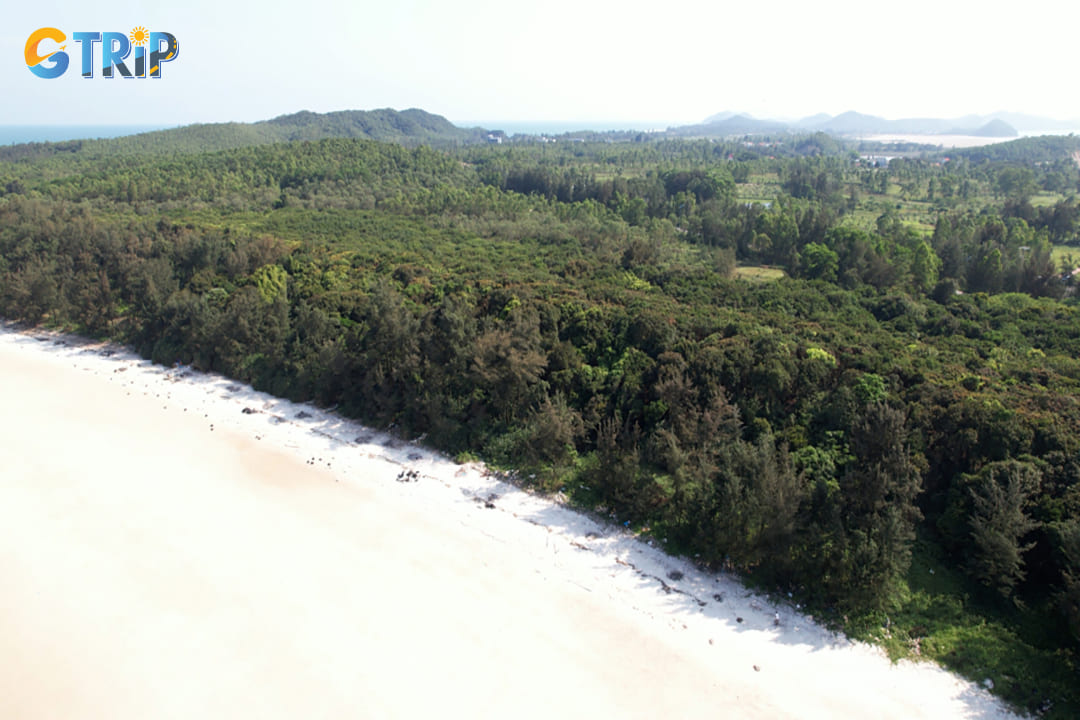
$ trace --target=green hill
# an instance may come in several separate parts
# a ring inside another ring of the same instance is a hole
[[[408,146],[424,145],[450,147],[486,141],[489,132],[481,128],[458,128],[443,117],[419,109],[395,110],[387,108],[368,111],[354,110],[322,114],[304,111],[253,123],[227,123],[197,124],[117,138],[96,140],[79,140],[56,143],[30,143],[0,148],[0,161],[26,161],[54,155],[76,154],[92,157],[113,154],[166,153],[173,152],[186,153],[214,151],[283,142],[332,138],[356,138],[392,142]]]
[[[1013,141],[959,150],[953,150],[948,153],[954,157],[962,157],[974,162],[1038,163],[1053,162],[1069,158],[1080,149],[1080,138],[1072,135],[1064,136],[1056,135],[1021,138]]]
[[[482,141],[488,133],[480,128],[467,129],[459,128],[443,117],[415,108],[402,111],[383,109],[368,111],[344,111],[321,114],[303,111],[256,123],[252,127],[261,132],[268,132],[283,140],[309,140],[333,137],[364,138],[408,144],[423,141],[439,141],[463,144]]]

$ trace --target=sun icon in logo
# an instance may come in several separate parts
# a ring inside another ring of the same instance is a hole
[[[145,27],[141,26],[137,26],[130,31],[129,37],[133,45],[139,46],[143,46],[147,43],[149,34]]]

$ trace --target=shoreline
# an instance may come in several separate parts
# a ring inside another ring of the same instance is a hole
[[[953,149],[964,149],[1008,142],[1023,139],[1023,135],[1005,137],[949,134],[882,133],[852,135],[855,140],[887,144],[906,143],[934,146],[942,150]]]
[[[8,378],[9,403],[2,431],[37,439],[28,419],[13,417],[11,393],[28,392],[26,414],[70,420],[69,433],[112,430],[127,439],[123,457],[112,451],[110,466],[38,486],[51,473],[49,453],[5,459],[13,476],[32,475],[0,484],[0,504],[10,515],[54,503],[37,517],[51,524],[23,528],[48,545],[51,529],[66,530],[76,509],[65,503],[73,488],[112,523],[143,512],[158,521],[181,570],[193,564],[184,543],[197,544],[208,567],[178,579],[181,593],[200,578],[228,598],[268,589],[283,594],[285,608],[269,601],[228,651],[246,667],[259,664],[245,654],[264,645],[259,633],[275,632],[294,653],[270,673],[287,697],[264,708],[287,717],[301,711],[328,717],[347,707],[381,717],[406,717],[456,705],[476,716],[550,714],[553,687],[571,716],[626,714],[632,717],[703,711],[727,702],[730,716],[751,718],[864,716],[889,717],[1015,717],[984,689],[925,662],[891,664],[880,649],[848,640],[740,585],[732,576],[702,570],[686,559],[668,557],[645,540],[494,477],[479,464],[459,465],[442,455],[307,405],[281,400],[221,377],[154,365],[117,346],[0,325],[0,359],[26,377]],[[157,566],[157,524],[126,530],[146,543],[148,557],[126,558],[126,544],[112,545],[96,559],[122,587],[140,563]],[[46,565],[10,530],[0,532],[0,578],[35,579]],[[128,609],[144,613],[139,626],[152,635],[170,632],[175,621],[198,637],[208,618],[220,620],[213,604],[178,619],[152,601]],[[182,712],[224,717],[259,674],[238,674],[221,692]],[[260,543],[277,549],[277,560],[238,577],[229,559],[233,541],[257,555]],[[378,662],[354,649],[309,648],[311,632],[327,641],[343,628],[356,643],[373,643],[385,656]],[[76,406],[65,410],[68,393],[85,387],[116,401],[115,412]],[[170,469],[177,474],[148,488],[144,468],[168,461],[163,454],[177,444],[188,450]],[[56,708],[7,700],[0,682],[0,714],[23,717],[56,716]],[[58,601],[52,611],[80,633],[92,615]],[[159,706],[177,689],[165,683],[135,708],[162,718]],[[172,679],[181,687],[203,679],[199,665],[179,664]],[[0,622],[0,635],[9,631],[8,658],[25,655],[27,640]],[[315,612],[296,596],[307,583],[322,587]],[[436,689],[428,698],[409,697],[409,678]],[[215,651],[193,640],[186,657],[204,660]],[[373,585],[339,572],[341,565],[365,569]],[[48,583],[63,587],[73,569],[64,565]],[[41,559],[56,562],[67,545],[58,541]],[[230,635],[239,619],[231,615],[213,629]],[[41,441],[71,447],[77,440],[61,434]],[[92,596],[114,585],[87,577]],[[363,697],[347,688],[358,677],[368,679]],[[294,530],[295,547],[277,537],[282,529]],[[324,675],[295,680],[311,664]],[[141,670],[118,661],[122,679]],[[89,524],[83,535],[95,541],[102,528]],[[93,717],[80,695],[77,716]],[[128,717],[114,706],[100,717]],[[403,677],[395,668],[411,664],[416,671]],[[373,618],[354,626],[353,611]],[[160,661],[152,646],[140,653]],[[103,506],[94,503],[119,486]],[[289,608],[302,616],[293,628]],[[206,540],[198,530],[206,512]]]

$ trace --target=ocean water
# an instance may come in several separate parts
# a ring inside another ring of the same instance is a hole
[[[80,139],[113,138],[173,127],[166,125],[0,125],[0,145],[8,145],[33,142],[57,142]]]

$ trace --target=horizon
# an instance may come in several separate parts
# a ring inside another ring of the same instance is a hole
[[[1080,110],[1052,69],[1071,67],[1071,31],[1080,9],[1034,0],[1020,16],[970,12],[958,3],[917,2],[902,13],[870,14],[852,0],[832,0],[812,7],[789,1],[765,13],[747,7],[725,8],[701,1],[664,12],[650,4],[553,0],[540,12],[529,6],[495,6],[484,0],[463,0],[449,5],[417,0],[390,7],[364,7],[335,0],[315,0],[301,13],[283,2],[269,2],[252,13],[244,6],[196,0],[182,8],[135,3],[103,8],[62,0],[47,10],[21,5],[10,10],[0,37],[8,62],[0,64],[0,78],[7,100],[0,112],[2,125],[50,124],[77,114],[79,124],[186,124],[259,121],[305,108],[321,113],[357,108],[419,107],[448,118],[502,118],[501,123],[610,123],[613,117],[647,128],[696,123],[729,107],[762,118],[800,118],[822,112],[835,116],[857,106],[859,112],[886,118],[953,117],[990,114],[1003,107],[1064,122],[1079,116]],[[125,32],[136,25],[175,34],[181,51],[157,79],[81,78],[77,67],[52,81],[34,76],[21,58],[29,34],[50,25],[68,34],[85,31]],[[985,48],[1007,39],[1011,52],[989,54]],[[897,46],[906,38],[923,38],[906,53]]]
[[[222,124],[235,123],[252,124],[306,112],[322,115],[345,112],[371,112],[379,110],[405,111],[418,110],[443,118],[460,128],[478,127],[490,130],[499,129],[497,125],[580,125],[579,129],[630,130],[649,131],[691,125],[706,124],[710,117],[723,114],[733,117],[740,116],[758,120],[795,123],[819,116],[827,116],[832,119],[851,113],[892,121],[915,120],[961,120],[969,118],[989,119],[1002,115],[1022,115],[1059,123],[1080,122],[1080,113],[1075,117],[1057,117],[1010,110],[1001,110],[985,113],[970,112],[947,116],[905,114],[888,116],[854,110],[832,113],[819,112],[794,115],[762,115],[746,112],[721,110],[698,119],[684,120],[653,121],[630,119],[544,118],[458,119],[426,108],[413,105],[397,107],[352,107],[313,112],[305,108],[250,120],[223,119],[165,123],[94,122],[48,122],[0,121],[0,127],[26,127],[49,128],[84,127],[150,127],[164,129],[204,124]]]
[[[541,118],[458,119],[433,110],[415,105],[396,107],[351,107],[318,111],[302,108],[248,120],[225,119],[182,122],[33,122],[0,120],[0,127],[15,128],[140,128],[144,131],[170,129],[202,124],[257,123],[310,111],[320,115],[344,112],[369,112],[388,109],[393,111],[418,110],[442,117],[461,129],[479,127],[488,130],[502,130],[501,125],[517,127],[530,126],[563,126],[566,131],[628,131],[653,132],[685,126],[705,124],[715,115],[740,116],[756,120],[795,123],[819,116],[827,116],[832,119],[851,113],[890,121],[921,120],[961,120],[972,118],[987,120],[1003,115],[1022,116],[1059,124],[1074,123],[1080,130],[1080,113],[1072,117],[1052,116],[1005,109],[985,113],[969,112],[952,115],[920,115],[909,113],[894,116],[880,115],[855,109],[832,113],[822,111],[788,115],[763,115],[737,110],[718,110],[698,119],[655,121],[636,119]]]
[[[0,146],[31,142],[56,142],[80,139],[101,139],[181,128],[195,125],[227,123],[236,121],[223,120],[202,122],[182,123],[10,123],[0,122]],[[703,124],[708,118],[682,123],[672,121],[656,123],[628,120],[459,120],[442,116],[458,128],[480,128],[490,131],[500,131],[510,135],[566,134],[576,132],[662,132],[684,126]],[[1043,134],[1069,134],[1080,131],[1080,120],[1033,116],[1028,119],[1045,120],[1059,127],[1017,128],[1019,137]],[[816,116],[826,115],[831,119],[851,112],[866,116],[871,114],[850,110],[839,114],[814,113],[793,117],[765,117],[737,111],[720,111],[709,116],[724,114],[730,117],[743,116],[758,120],[794,123]],[[946,118],[917,118],[911,115],[893,118],[876,116],[890,122],[920,119],[929,119],[949,121],[976,118],[982,122],[999,115],[1028,115],[1005,110],[983,115],[972,113]],[[369,112],[373,110],[388,109],[398,112],[409,109],[418,109],[428,113],[424,108],[378,108],[335,110],[317,114],[340,112]],[[252,121],[239,121],[252,123],[265,122],[278,117],[313,111],[302,109]],[[929,138],[943,133],[925,133]],[[1069,123],[1074,123],[1070,128],[1062,127]]]

